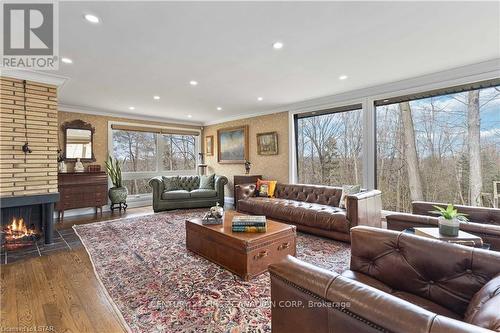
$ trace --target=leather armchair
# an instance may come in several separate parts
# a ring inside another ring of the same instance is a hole
[[[342,188],[338,187],[311,185],[289,184],[277,184],[274,198],[268,198],[256,197],[256,184],[242,184],[235,187],[235,194],[238,210],[244,213],[263,215],[276,220],[295,225],[299,231],[307,232],[321,236],[348,242],[350,241],[349,232],[350,228],[359,225],[367,225],[381,228],[381,192],[377,190],[365,191],[347,196],[346,203],[346,209],[338,207],[342,193]]]
[[[500,251],[500,209],[490,208],[455,205],[459,212],[465,213],[470,221],[469,223],[460,223],[460,229],[478,236],[482,238],[484,243],[490,244],[490,250]],[[445,204],[419,201],[412,202],[412,214],[406,213],[397,213],[386,215],[387,225],[387,229],[401,231],[413,227],[438,227],[438,218],[429,211],[435,211],[434,205],[442,206],[446,206]]]
[[[356,227],[351,230],[352,252],[350,270],[338,274],[312,265],[290,256],[284,261],[268,266],[271,277],[272,333],[315,332],[319,333],[380,332],[423,332],[440,333],[444,332],[473,333],[500,332],[500,257],[500,253],[432,240],[404,233],[366,227]]]

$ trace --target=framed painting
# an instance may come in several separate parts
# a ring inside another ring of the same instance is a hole
[[[267,132],[265,133],[258,133],[257,136],[257,151],[258,155],[277,155],[278,153],[278,136],[277,132]]]
[[[217,132],[218,163],[237,164],[243,164],[248,158],[248,126],[243,126],[219,129]]]
[[[205,137],[205,155],[208,156],[213,156],[214,154],[214,136],[212,135]]]

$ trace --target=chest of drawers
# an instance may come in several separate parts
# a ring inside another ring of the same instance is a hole
[[[64,217],[64,210],[91,207],[95,207],[96,215],[99,208],[102,215],[102,206],[107,205],[108,178],[106,172],[83,172],[81,173],[58,173],[58,190],[60,194],[60,200],[56,205],[55,209],[59,211],[59,220],[62,221]]]

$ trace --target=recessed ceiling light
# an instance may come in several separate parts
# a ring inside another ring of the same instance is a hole
[[[160,96],[156,95],[154,96],[153,97],[154,100],[159,100],[160,98]]]
[[[186,116],[189,118],[192,118],[192,115],[190,114]]]
[[[100,22],[100,19],[96,16],[91,14],[87,14],[85,15],[84,16],[84,17],[88,22],[96,24]]]
[[[135,110],[135,107],[134,106],[130,106],[129,109],[130,110]]]
[[[194,86],[198,85],[198,82],[193,80],[188,83],[193,86]]]
[[[222,107],[217,107],[216,109],[219,111],[223,110],[222,109]]]
[[[383,102],[388,102],[390,100],[388,99],[384,99]]]
[[[72,64],[74,62],[69,58],[64,57],[60,59],[62,60],[61,61],[64,63],[68,64]]]
[[[263,97],[258,97],[257,99],[258,101],[262,101],[263,99]]]
[[[282,49],[284,45],[282,42],[276,41],[278,42],[273,43],[273,48],[277,50]]]
[[[348,76],[346,75],[341,75],[340,77],[339,75],[339,80],[344,80],[348,78]]]

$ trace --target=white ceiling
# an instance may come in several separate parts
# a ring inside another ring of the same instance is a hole
[[[69,78],[60,91],[60,103],[85,108],[91,108],[111,112],[189,121],[206,122],[238,115],[258,113],[279,108],[291,103],[404,79],[500,57],[500,31],[499,2],[300,2],[60,2],[60,56],[72,58],[73,64],[61,64],[58,73]],[[93,25],[82,19],[87,12],[101,17],[102,24]],[[284,42],[284,49],[277,51],[272,48],[273,41]],[[200,82],[196,87],[189,85],[190,79]],[[350,76],[346,81],[337,79],[342,74]],[[162,96],[159,101],[153,100],[153,95]],[[258,103],[257,96],[265,99]]]

